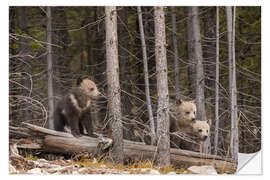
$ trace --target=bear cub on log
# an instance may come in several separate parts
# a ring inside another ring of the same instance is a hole
[[[61,99],[58,103],[55,109],[54,114],[54,128],[56,131],[60,131],[64,132],[65,126],[70,127],[71,133],[74,137],[78,137],[82,136],[84,129],[85,128],[89,136],[93,136],[93,132],[90,111],[89,109],[91,105],[91,101],[100,97],[100,93],[97,88],[95,83],[91,80],[90,76],[84,79],[80,78],[77,79],[77,87],[71,90],[71,92]]]

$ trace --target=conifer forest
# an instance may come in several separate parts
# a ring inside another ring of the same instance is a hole
[[[171,145],[183,139],[193,141],[188,135],[204,131],[203,123],[208,123],[207,137],[197,152],[220,158],[230,159],[235,163],[239,153],[253,153],[261,150],[261,7],[251,6],[231,6],[175,7],[171,6],[145,7],[114,6],[110,7],[96,6],[9,6],[9,143],[16,142],[19,151],[26,150],[29,155],[36,146],[18,146],[18,139],[29,137],[33,143],[38,136],[30,135],[24,126],[40,128],[54,130],[55,111],[61,99],[78,86],[78,79],[88,77],[94,82],[102,98],[91,100],[90,108],[87,117],[92,125],[93,138],[103,136],[113,141],[108,152],[98,152],[104,154],[118,164],[126,164],[126,158],[133,159],[137,153],[146,152],[151,156],[157,166],[168,167],[178,161],[176,154],[180,148]],[[174,136],[172,120],[177,122],[181,117],[179,101],[183,106],[186,100],[196,105],[196,119],[189,128],[184,129],[186,133]],[[73,137],[73,128],[71,123],[71,133],[68,137],[74,142],[85,137]],[[79,102],[80,98],[72,94],[71,103]],[[192,154],[192,158],[199,158],[193,151],[181,156]],[[55,148],[51,146],[44,151],[53,153]],[[70,144],[70,149],[73,153],[79,150]],[[125,143],[137,143],[134,151],[130,151],[134,147]],[[147,147],[154,147],[153,152],[147,152]],[[42,143],[48,143],[50,138],[46,137]],[[63,152],[68,152],[68,145]]]

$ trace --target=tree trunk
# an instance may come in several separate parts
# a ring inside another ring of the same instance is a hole
[[[53,68],[52,49],[52,22],[51,7],[47,7],[46,11],[47,15],[47,25],[46,29],[47,41],[47,52],[48,50],[47,59],[47,63],[48,81],[48,110],[49,114],[48,118],[48,125],[49,129],[54,129],[53,122],[54,118],[53,113],[54,109],[53,84]]]
[[[176,16],[175,7],[171,7],[172,23],[172,37],[173,41],[174,55],[174,66],[175,82],[176,95],[176,99],[180,99],[181,92],[180,94],[179,76],[179,70],[178,51],[177,34]]]
[[[122,112],[122,116],[125,117],[129,117],[132,106],[130,99],[130,97],[128,93],[131,93],[131,86],[129,85],[130,81],[130,76],[129,59],[129,54],[127,50],[129,46],[130,37],[128,33],[128,13],[127,8],[123,7],[118,7],[119,11],[117,12],[118,14],[118,34],[120,34],[118,41],[119,45],[118,48],[119,46],[118,54],[119,52],[120,83],[121,91],[125,93],[121,93]],[[133,130],[134,129],[133,120],[130,118],[126,118],[124,121],[123,135],[125,139],[133,140],[134,139],[134,135]]]
[[[187,36],[187,51],[189,64],[188,67],[188,73],[190,88],[190,96],[193,98],[195,98],[196,84],[196,70],[194,52],[194,42],[193,35],[192,20],[193,16],[191,11],[191,7],[188,7],[186,12],[188,17],[187,22],[187,26],[186,30]]]
[[[190,6],[193,17],[192,18],[192,27],[194,43],[194,56],[196,64],[196,97],[197,115],[197,119],[204,121],[206,121],[205,103],[204,90],[204,74],[203,63],[202,48],[201,41],[200,28],[200,24],[198,14],[198,7],[191,7]],[[209,141],[209,137],[203,144],[203,152],[208,153],[209,151],[210,139]]]
[[[158,105],[157,114],[157,150],[156,163],[161,166],[165,167],[170,165],[170,148],[169,125],[169,113],[168,115],[169,107],[168,85],[167,68],[166,45],[165,22],[164,12],[163,7],[154,7],[154,12],[155,34],[155,54],[156,62],[157,84]]]
[[[123,162],[123,131],[122,124],[121,101],[120,96],[121,90],[120,92],[119,73],[118,50],[117,24],[117,14],[116,7],[105,7],[105,11],[106,19],[105,17],[106,29],[106,48],[107,74],[108,94],[109,112],[109,116],[111,123],[111,130],[113,142],[113,146],[110,152],[111,157],[114,162],[122,164]]]
[[[144,70],[145,88],[146,98],[148,114],[149,119],[150,123],[151,135],[151,143],[153,146],[156,142],[156,137],[154,120],[153,115],[151,103],[149,85],[149,79],[147,56],[146,46],[144,32],[142,17],[142,13],[141,8],[139,5],[137,8],[138,14],[139,24],[141,40],[142,48],[143,60],[144,66]]]
[[[219,126],[219,7],[216,7],[216,73],[215,78],[216,76],[215,83],[215,126],[214,143],[214,154],[217,155],[218,142],[219,130],[218,132]]]
[[[236,92],[237,94],[236,83],[236,76],[235,55],[235,21],[236,9],[234,6],[233,16],[232,13],[232,7],[230,6],[226,8],[227,25],[228,51],[229,71],[229,83],[230,101],[231,121],[231,126],[230,147],[230,154],[233,159],[237,160],[238,156],[238,126],[237,107],[237,99]]]

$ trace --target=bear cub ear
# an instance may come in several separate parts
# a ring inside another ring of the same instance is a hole
[[[87,79],[92,80],[92,77],[90,76],[82,76],[78,77],[78,78],[76,82],[76,85],[79,86],[84,79]]]
[[[86,78],[90,80],[93,81],[93,78],[90,76],[89,76]]]
[[[210,127],[212,124],[212,120],[210,119],[208,119],[207,122]]]
[[[76,82],[76,85],[79,86],[80,85],[82,81],[82,77],[81,76],[79,77],[78,78]]]
[[[184,100],[178,99],[177,98],[176,103],[177,105],[181,105],[183,101]]]

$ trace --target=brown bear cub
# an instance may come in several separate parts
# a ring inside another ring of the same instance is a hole
[[[57,131],[64,131],[65,126],[70,127],[71,133],[74,137],[78,137],[82,136],[84,129],[85,128],[89,136],[93,136],[92,127],[91,117],[89,109],[92,100],[99,98],[100,94],[97,88],[95,83],[88,77],[83,79],[79,78],[77,80],[77,87],[71,90],[71,92],[61,99],[58,103],[54,112],[54,129]]]
[[[199,120],[195,120],[191,123],[189,127],[180,128],[179,132],[185,133],[189,138],[189,141],[182,139],[180,142],[180,148],[182,149],[195,151],[200,152],[202,151],[202,145],[210,135],[210,129],[212,122],[210,118],[209,120],[205,121]]]
[[[178,131],[181,128],[186,127],[190,127],[191,123],[195,120],[197,110],[196,105],[194,100],[190,101],[177,100],[175,104],[171,107],[172,112],[171,114],[172,118],[170,118],[170,132]]]

